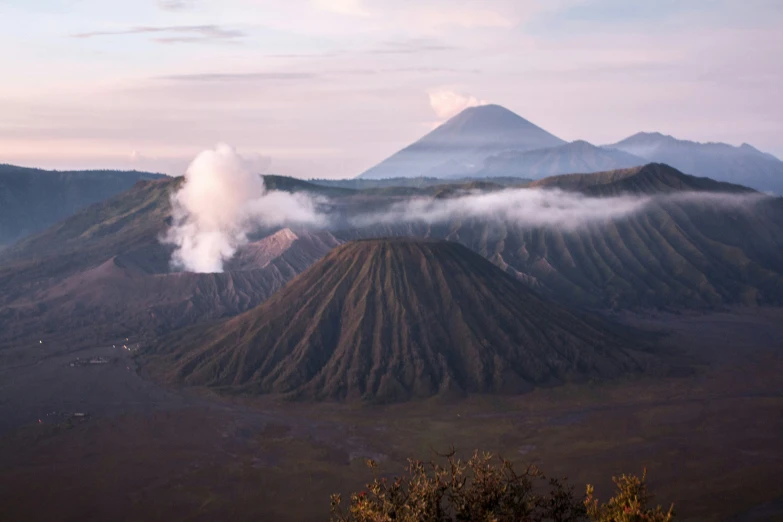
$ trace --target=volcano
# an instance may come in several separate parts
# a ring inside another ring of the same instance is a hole
[[[572,379],[609,378],[643,370],[653,359],[648,353],[632,350],[616,326],[597,318],[579,315],[545,299],[479,255],[456,243],[402,238],[354,241],[336,248],[260,306],[229,320],[176,333],[147,350],[149,368],[169,382],[212,387],[233,393],[279,395],[310,400],[355,400],[389,402],[447,394],[484,393],[514,394]]]
[[[448,178],[473,175],[482,168],[486,159],[507,150],[524,151],[554,147],[565,144],[562,140],[506,108],[496,105],[467,108],[419,140],[401,150],[359,176],[365,179],[375,179],[422,176]]]

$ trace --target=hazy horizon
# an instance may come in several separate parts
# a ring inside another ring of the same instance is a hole
[[[8,73],[0,87],[0,162],[45,168],[121,168],[181,174],[199,152],[221,142],[232,143],[257,170],[305,178],[352,178],[415,140],[465,107],[485,103],[500,104],[568,142],[583,139],[597,145],[615,142],[643,130],[701,142],[747,143],[779,157],[783,156],[783,105],[776,94],[783,75],[783,63],[773,57],[783,45],[783,4],[768,0],[698,0],[634,5],[616,0],[511,1],[425,0],[420,2],[369,0],[146,0],[132,4],[90,0],[0,1],[0,43],[10,50],[0,62]]]

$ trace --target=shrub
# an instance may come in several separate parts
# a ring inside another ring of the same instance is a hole
[[[619,478],[612,478],[618,490],[616,495],[605,504],[599,505],[598,499],[594,499],[594,488],[588,484],[585,504],[590,520],[598,522],[670,522],[674,520],[674,513],[673,504],[666,513],[661,506],[652,509],[648,508],[649,496],[646,485],[646,469],[640,477],[623,475]]]
[[[331,496],[331,521],[337,522],[581,522],[590,520],[600,522],[669,522],[673,520],[673,510],[664,513],[660,507],[650,511],[646,506],[649,499],[645,485],[646,473],[642,477],[624,476],[614,480],[618,491],[606,504],[601,505],[593,496],[593,487],[588,485],[586,497],[578,498],[574,495],[573,487],[566,485],[565,480],[548,478],[532,465],[519,474],[509,461],[489,454],[476,452],[467,462],[460,461],[453,451],[442,456],[443,466],[435,460],[428,462],[409,460],[405,476],[390,479],[377,477],[367,485],[367,490],[352,494],[344,511],[340,494]],[[370,468],[377,470],[376,462],[368,461]]]

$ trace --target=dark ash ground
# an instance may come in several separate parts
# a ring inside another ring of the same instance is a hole
[[[743,309],[728,313],[697,315],[624,316],[623,321],[667,334],[663,343],[675,353],[681,367],[693,367],[694,373],[678,372],[667,378],[644,378],[608,384],[573,385],[541,390],[514,398],[480,397],[449,403],[437,400],[380,407],[287,403],[218,398],[204,391],[164,389],[138,375],[130,349],[137,345],[134,338],[87,349],[42,343],[3,352],[0,365],[0,520],[51,521],[159,520],[314,521],[328,519],[328,494],[359,488],[369,477],[362,460],[372,456],[389,471],[397,471],[407,456],[428,457],[431,448],[442,451],[452,444],[466,452],[478,446],[524,463],[535,462],[552,475],[568,475],[573,484],[596,483],[600,496],[607,497],[610,475],[647,469],[659,502],[675,502],[682,520],[745,522],[783,519],[783,442],[783,309]],[[108,357],[107,364],[71,365],[75,358]]]

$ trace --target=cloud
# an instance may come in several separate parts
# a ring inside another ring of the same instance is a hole
[[[370,15],[370,13],[365,6],[363,0],[313,0],[312,2],[315,7],[322,10],[342,15],[360,17],[365,17]]]
[[[351,226],[361,227],[416,222],[435,224],[468,219],[499,221],[529,227],[554,227],[567,230],[624,219],[634,214],[645,211],[653,205],[665,205],[672,203],[695,205],[709,205],[720,208],[739,209],[751,209],[753,205],[769,197],[760,193],[737,194],[690,192],[653,196],[625,195],[609,197],[592,197],[579,193],[547,188],[536,189],[523,188],[519,189],[507,189],[490,193],[481,193],[466,191],[462,195],[451,198],[417,198],[392,205],[386,210],[359,215],[349,219]]]
[[[436,89],[429,91],[430,104],[437,117],[443,119],[447,119],[457,114],[466,108],[484,105],[488,103],[473,96],[466,96],[447,89]]]
[[[473,69],[454,67],[420,66],[422,67],[397,67],[383,70],[380,72],[399,73],[420,73],[425,74],[448,73],[471,74],[480,74],[482,70],[474,68]]]
[[[656,198],[656,201],[664,204],[670,202],[703,205],[711,205],[714,207],[729,208],[734,210],[751,208],[749,206],[773,197],[768,194],[755,192],[737,194],[721,193],[689,192],[682,192]]]
[[[73,38],[86,39],[97,37],[125,35],[152,34],[169,34],[173,36],[163,36],[152,39],[159,43],[176,43],[233,42],[245,36],[245,33],[238,30],[225,28],[217,25],[200,25],[198,26],[177,26],[159,27],[143,26],[117,31],[100,31],[81,33],[72,35]]]
[[[173,11],[179,11],[189,9],[193,7],[195,3],[195,0],[158,0],[157,3],[160,8],[164,10]]]
[[[428,38],[417,38],[387,42],[379,47],[368,51],[371,54],[416,54],[425,52],[454,50],[458,48],[454,46],[444,44]]]
[[[489,219],[531,226],[554,226],[564,228],[574,228],[596,222],[604,222],[625,217],[641,210],[653,200],[649,197],[621,196],[606,198],[591,198],[575,192],[566,192],[556,189],[524,189],[510,189],[489,193],[467,193],[458,197],[441,199],[435,198],[418,198],[391,206],[388,210],[356,217],[352,221],[353,226],[367,226],[375,224],[390,224],[404,222],[442,223],[455,219]]]
[[[262,177],[231,147],[222,144],[213,149],[204,151],[198,155],[187,170],[182,188],[171,197],[173,224],[162,241],[176,246],[171,262],[173,268],[202,273],[222,272],[225,261],[231,258],[239,247],[248,242],[247,235],[261,226],[303,225],[318,226],[325,224],[325,217],[317,211],[317,201],[306,195],[267,190]]]
[[[664,205],[708,205],[716,208],[745,209],[752,211],[754,204],[769,197],[758,193],[746,194],[684,193],[665,195],[623,195],[608,197],[592,197],[579,193],[547,188],[511,188],[489,193],[466,191],[449,198],[423,197],[392,203],[377,210],[355,214],[344,205],[335,205],[327,199],[306,194],[267,190],[260,172],[268,167],[270,159],[264,156],[243,157],[226,144],[199,154],[187,169],[183,185],[171,198],[173,224],[160,241],[176,246],[171,261],[172,268],[203,273],[221,272],[225,263],[248,241],[248,235],[263,228],[290,226],[317,228],[371,227],[412,223],[440,224],[455,221],[471,220],[503,222],[529,228],[548,227],[570,230],[613,222]]]
[[[373,69],[358,69],[338,69],[317,71],[283,72],[259,72],[237,73],[204,73],[158,76],[152,79],[179,82],[211,83],[227,82],[251,82],[313,80],[328,77],[357,76],[373,76],[383,73],[395,74],[399,71],[381,71]]]
[[[281,72],[257,72],[255,73],[212,73],[190,74],[163,76],[158,77],[156,79],[178,81],[207,82],[246,81],[287,80],[315,79],[318,76],[314,73],[302,72],[293,72],[289,73]]]
[[[432,29],[453,27],[466,29],[485,28],[507,28],[515,26],[519,21],[518,17],[508,14],[484,8],[476,8],[468,6],[461,7],[452,5],[446,5],[439,7],[419,6],[411,12],[412,23],[423,27]]]

